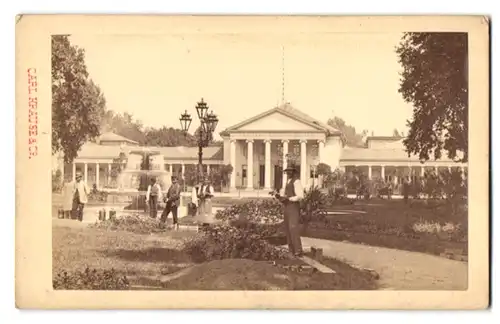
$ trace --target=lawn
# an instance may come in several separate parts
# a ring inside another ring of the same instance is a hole
[[[193,233],[187,232],[173,232],[169,235],[162,237],[158,235],[143,235],[121,231],[111,231],[95,229],[53,226],[53,273],[63,270],[70,272],[77,271],[82,271],[87,267],[99,269],[114,269],[128,276],[148,276],[171,273],[192,265],[188,258],[180,251],[183,238]]]
[[[329,209],[332,211],[352,211],[348,214],[338,214],[328,215],[326,222],[310,223],[307,229],[306,228],[303,236],[341,241],[393,248],[404,250],[415,251],[439,255],[449,249],[463,250],[463,254],[467,254],[467,211],[462,211],[453,213],[448,206],[441,204],[427,204],[423,201],[411,201],[407,204],[401,200],[372,200],[366,202],[362,201],[350,206],[340,206]],[[431,233],[436,224],[445,225],[446,223],[461,224],[461,228],[452,235],[442,233]],[[424,228],[429,227],[428,231],[418,232],[413,228],[416,223],[424,224]]]
[[[71,272],[82,271],[87,267],[92,269],[105,270],[115,269],[119,274],[127,276],[131,286],[146,286],[150,289],[179,290],[291,290],[368,290],[377,288],[376,280],[368,274],[344,264],[336,268],[338,274],[304,273],[290,270],[282,266],[271,265],[270,262],[239,259],[218,260],[201,263],[194,262],[183,250],[183,240],[195,234],[191,232],[169,232],[161,234],[139,234],[123,231],[116,231],[84,227],[64,227],[56,224],[53,228],[53,275],[63,271]]]

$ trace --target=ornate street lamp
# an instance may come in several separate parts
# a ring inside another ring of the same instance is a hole
[[[206,102],[202,98],[200,102],[197,103],[196,107],[196,111],[201,124],[201,126],[199,134],[199,138],[197,139],[198,149],[198,174],[201,175],[203,171],[203,147],[208,146],[219,120],[212,110],[209,114],[208,111],[209,108]],[[192,121],[191,115],[186,110],[179,119],[181,124],[181,128],[184,133],[187,134]]]

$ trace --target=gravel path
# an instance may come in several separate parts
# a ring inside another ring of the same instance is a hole
[[[312,246],[323,249],[323,254],[356,266],[375,270],[380,276],[379,282],[381,289],[394,290],[467,290],[467,263],[422,253],[356,244],[303,237],[302,241],[305,246]]]

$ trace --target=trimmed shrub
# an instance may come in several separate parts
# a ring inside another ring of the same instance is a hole
[[[300,203],[301,212],[301,216],[300,223],[307,226],[311,221],[318,222],[324,222],[326,218],[327,212],[326,214],[327,201],[326,197],[319,188],[314,186],[305,191],[304,195],[304,199]]]
[[[216,212],[215,218],[219,220],[228,222],[237,220],[260,224],[277,224],[282,222],[284,218],[283,204],[275,199],[256,199],[242,203],[238,203]],[[311,221],[323,221],[326,215],[326,195],[317,187],[312,187],[304,191],[304,199],[300,202],[301,214],[301,223],[305,224]]]
[[[238,203],[216,212],[215,218],[222,221],[226,221],[245,220],[253,223],[274,224],[279,223],[283,221],[283,206],[277,199],[254,199],[256,200],[247,201],[243,203]]]
[[[140,234],[148,234],[156,232],[161,232],[164,230],[160,229],[156,220],[149,217],[142,217],[139,215],[128,215],[118,218],[114,218],[108,219],[104,221],[89,225],[90,227],[99,229],[108,230],[118,231],[122,230]]]
[[[84,271],[78,271],[70,273],[66,271],[60,271],[53,280],[53,288],[63,290],[129,290],[129,282],[126,277],[118,274],[114,269],[108,270],[101,270],[91,269],[87,267]]]
[[[98,190],[96,185],[94,184],[92,189],[90,193],[88,195],[88,200],[91,202],[107,202],[108,194],[108,192],[104,191],[100,191]]]
[[[287,259],[288,255],[286,250],[275,247],[263,240],[261,235],[258,234],[253,230],[248,231],[243,228],[234,226],[227,224],[217,224],[204,227],[202,231],[192,238],[185,241],[184,250],[195,262],[201,262],[226,259],[249,259],[259,261],[283,259]]]

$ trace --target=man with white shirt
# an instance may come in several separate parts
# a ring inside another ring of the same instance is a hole
[[[151,218],[155,218],[157,217],[158,207],[158,202],[161,201],[162,195],[162,193],[161,186],[157,183],[156,178],[152,177],[150,181],[151,182],[149,186],[148,187],[146,195],[146,204],[149,205],[149,209],[150,215]]]
[[[297,168],[292,164],[284,170],[287,176],[287,181],[285,187],[282,189],[280,194],[275,193],[275,197],[281,201],[284,205],[284,222],[288,245],[289,247],[289,251],[296,256],[302,256],[303,252],[300,234],[300,226],[299,222],[300,218],[300,200],[302,200],[304,196],[304,191],[299,178]]]
[[[82,176],[81,172],[77,172],[75,176],[75,180],[72,185],[73,189],[73,197],[72,214],[72,218],[81,221],[83,220],[83,213],[84,205],[88,202],[88,198],[89,190],[87,184],[82,180]]]
[[[198,207],[200,220],[205,224],[208,224],[212,218],[212,203],[211,199],[214,195],[214,189],[210,182],[209,178],[205,177],[203,185],[199,186],[198,192],[197,197],[198,195]]]

